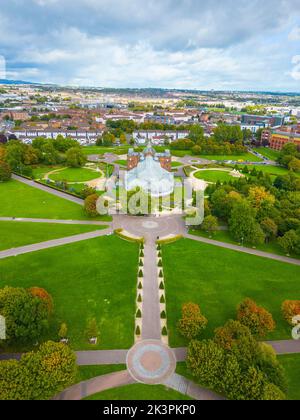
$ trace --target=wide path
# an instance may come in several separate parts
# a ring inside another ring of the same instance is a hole
[[[0,259],[11,257],[51,248],[69,244],[87,240],[107,235],[112,233],[112,228],[107,228],[109,229],[100,230],[67,237],[48,241],[40,243],[14,248],[0,252]]]
[[[106,390],[118,387],[132,384],[136,382],[130,375],[127,370],[118,372],[94,378],[90,380],[82,382],[71,387],[67,389],[52,399],[57,400],[81,400],[87,397]]]
[[[283,340],[281,341],[271,341],[266,343],[270,345],[271,345],[275,351],[277,355],[299,354],[300,354],[300,340]]]
[[[212,245],[227,249],[228,249],[261,257],[279,261],[282,262],[296,265],[300,266],[300,260],[295,259],[287,257],[260,251],[256,249],[247,248],[240,246],[228,243],[220,242],[215,240],[197,236],[186,233],[185,232],[184,237],[195,241]]]
[[[193,382],[182,376],[175,373],[166,381],[164,383],[167,387],[172,389],[180,393],[196,400],[208,401],[212,400],[216,401],[217,400],[224,400],[224,398],[213,392],[209,390],[203,388],[199,386]]]
[[[20,176],[14,174],[13,173],[12,178],[27,185],[31,187],[33,187],[56,196],[78,204],[83,205],[85,201],[81,199],[70,195],[65,193],[46,186],[38,183],[32,180],[29,180]]]
[[[0,222],[3,221],[23,222],[34,223],[41,223],[54,224],[75,225],[93,225],[104,226],[109,225],[112,223],[110,222],[86,220],[68,220],[54,219],[32,218],[20,218],[4,217],[0,217]]]

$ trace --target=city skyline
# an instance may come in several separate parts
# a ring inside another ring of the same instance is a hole
[[[233,0],[226,0],[216,7],[214,1],[201,2],[192,0],[173,1],[165,0],[157,4],[152,1],[145,1],[142,8],[138,1],[115,0],[113,8],[109,1],[79,0],[74,1],[40,0],[14,0],[8,3],[1,4],[0,19],[0,76],[4,78],[52,84],[121,88],[152,88],[215,90],[298,92],[300,83],[300,6],[297,0],[254,1],[240,1],[238,5]]]

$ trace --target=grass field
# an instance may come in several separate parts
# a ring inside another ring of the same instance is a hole
[[[267,158],[271,160],[277,160],[277,159],[279,156],[280,152],[266,147],[260,147],[258,148],[254,148],[253,150],[259,153]]]
[[[67,168],[57,172],[54,173],[50,175],[49,174],[49,178],[54,181],[66,181],[71,183],[74,182],[86,182],[101,177],[101,173],[91,170],[83,168]]]
[[[236,318],[236,306],[247,297],[252,298],[272,313],[277,324],[276,331],[270,335],[268,339],[287,339],[291,337],[289,325],[283,320],[281,313],[281,303],[287,299],[294,300],[300,298],[300,285],[298,280],[300,273],[300,267],[220,248],[215,246],[203,244],[188,239],[184,239],[163,248],[163,261],[165,270],[168,324],[169,328],[171,346],[179,346],[186,345],[186,341],[177,333],[176,325],[181,315],[181,305],[188,302],[194,302],[199,304],[203,313],[208,319],[209,323],[203,337],[210,337],[216,327],[223,325],[228,319]]]
[[[217,170],[215,171],[211,170],[207,170],[205,171],[200,171],[195,173],[194,176],[198,179],[203,180],[209,182],[215,183],[219,181],[223,182],[233,180],[235,179],[231,176],[229,171],[223,171]]]
[[[212,239],[217,241],[222,242],[228,243],[236,245],[242,245],[235,241],[230,235],[229,231],[217,231],[212,233],[208,233],[201,230],[192,230],[189,232],[193,235]],[[277,241],[272,241],[272,242],[259,245],[256,246],[256,249],[266,252],[284,256],[286,256],[286,254],[280,246]],[[293,254],[291,257],[296,259],[300,259],[300,255]],[[243,246],[245,247],[252,248],[251,244],[244,243]]]
[[[54,315],[49,334],[44,338],[57,340],[57,331],[61,322],[66,322],[68,326],[68,338],[73,349],[103,349],[130,348],[133,344],[137,269],[138,257],[138,245],[123,241],[115,236],[102,237],[73,244],[7,259],[0,261],[0,287],[7,285],[18,287],[29,287],[38,286],[44,288],[52,295],[54,302]],[[85,335],[87,320],[94,317],[97,319],[100,332],[98,346],[90,346],[87,342]]]
[[[103,155],[107,153],[113,153],[119,155],[127,154],[129,148],[133,147],[131,146],[112,147],[92,146],[85,146],[87,147],[83,147],[83,152],[87,155],[94,155],[92,154],[99,155]]]
[[[173,168],[177,168],[183,166],[183,164],[179,162],[174,161],[174,163],[173,161],[171,165],[172,167]]]
[[[125,166],[127,166],[127,160],[116,160],[114,163],[118,165]]]
[[[82,206],[51,194],[26,185],[14,180],[4,183],[0,183],[0,217],[15,217],[38,218],[62,219],[85,220],[90,219],[86,215]],[[102,218],[100,217],[94,220],[111,220],[108,217]]]
[[[158,400],[169,401],[176,400],[183,400],[187,401],[192,399],[173,390],[166,388],[165,386],[159,385],[154,386],[141,384],[134,384],[125,386],[111,389],[94,395],[90,397],[86,398],[86,400],[129,400],[149,400]]]
[[[288,400],[300,400],[300,354],[294,354],[292,355],[286,355],[278,357],[280,362],[285,369],[288,380]]]
[[[289,173],[288,169],[285,168],[280,166],[264,165],[258,165],[254,168],[258,171],[261,171],[268,174],[273,175],[277,177],[278,176],[286,175]],[[254,167],[255,166],[251,165],[247,165],[249,170],[251,171]],[[245,165],[243,165],[242,164],[241,169],[243,169]],[[296,176],[300,176],[300,174],[295,173]]]
[[[189,156],[196,157],[208,160],[225,161],[232,161],[237,162],[239,161],[244,162],[248,161],[249,162],[260,162],[263,160],[258,157],[254,155],[251,153],[246,153],[239,155],[196,155],[198,156],[193,155],[192,151],[190,150],[171,150],[171,152],[172,156],[177,157],[182,157]]]
[[[43,179],[46,174],[52,171],[63,168],[63,166],[57,165],[53,166],[39,165],[40,166],[35,166],[31,169],[33,169],[33,178],[37,180]]]
[[[46,241],[64,237],[71,236],[87,232],[104,229],[106,227],[91,225],[71,225],[55,224],[39,223],[17,222],[6,222],[0,221],[0,251],[12,248]]]
[[[76,383],[94,378],[100,376],[124,370],[126,370],[126,365],[93,365],[89,366],[79,366],[78,369],[78,377]]]

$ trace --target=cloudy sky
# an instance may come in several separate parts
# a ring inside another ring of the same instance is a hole
[[[0,78],[6,64],[6,78],[65,84],[116,87],[153,87],[201,89],[261,90],[300,91],[300,0],[0,0]]]

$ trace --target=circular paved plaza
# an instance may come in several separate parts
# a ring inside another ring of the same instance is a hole
[[[146,384],[156,385],[165,382],[170,376],[174,374],[176,367],[176,359],[172,350],[157,340],[146,340],[138,343],[127,353],[127,368],[132,377],[137,381]]]

